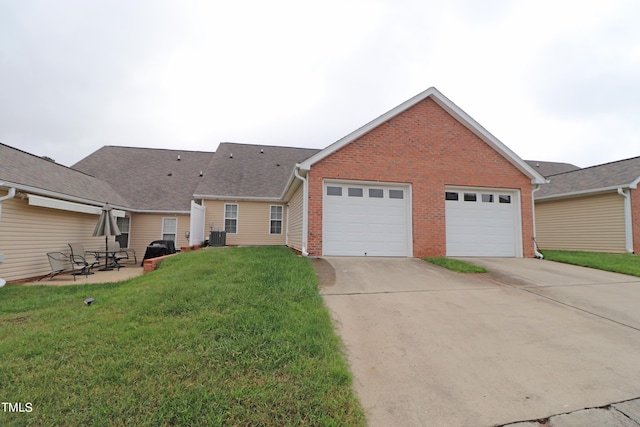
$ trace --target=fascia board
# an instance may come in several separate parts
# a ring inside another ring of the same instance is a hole
[[[593,195],[612,191],[616,191],[620,188],[634,188],[629,184],[623,184],[614,186],[583,190],[579,191],[563,193],[545,196],[537,197],[536,196],[535,201],[551,200],[575,197],[589,195],[593,194]]]
[[[278,197],[269,197],[271,198],[263,197],[242,196],[224,195],[212,195],[194,194],[193,198],[197,199],[214,200],[226,200],[249,201],[253,201],[276,202],[282,202],[282,199]]]
[[[101,201],[86,199],[61,193],[43,189],[31,186],[8,182],[6,181],[2,181],[2,186],[14,187],[17,191],[21,191],[27,193],[32,193],[43,196],[73,202],[101,207],[105,204],[105,201]],[[127,207],[109,203],[114,209],[128,210]]]

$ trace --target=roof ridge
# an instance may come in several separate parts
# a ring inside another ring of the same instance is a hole
[[[219,143],[221,145],[223,144],[228,145],[232,145],[251,146],[258,147],[285,148],[292,149],[311,150],[316,150],[320,151],[321,149],[316,148],[304,147],[284,146],[282,145],[264,144],[244,143],[224,141]]]
[[[203,153],[213,154],[215,151],[192,150],[178,149],[164,148],[142,147],[127,146],[111,145],[105,145],[99,149],[105,148],[114,148],[135,149],[144,150],[163,151],[180,152]]]

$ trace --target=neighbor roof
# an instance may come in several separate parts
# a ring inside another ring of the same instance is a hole
[[[495,150],[525,175],[530,177],[534,184],[541,184],[546,182],[545,178],[540,174],[456,105],[435,88],[431,87],[396,107],[346,136],[301,163],[300,170],[309,171],[312,165],[359,138],[379,126],[424,100],[430,98],[437,104],[469,130]]]
[[[105,203],[109,203],[114,206],[121,207],[127,204],[126,200],[107,183],[101,180],[78,171],[12,147],[0,143],[0,185],[14,187],[18,190],[41,195],[57,197],[61,199],[84,202],[100,206]]]
[[[572,164],[567,163],[563,163],[543,161],[526,160],[527,165],[528,164],[537,171],[543,176],[546,177],[557,174],[562,173],[573,171],[580,169],[581,168],[577,166]]]
[[[210,152],[109,146],[105,146],[78,162],[71,167],[106,181],[126,199],[130,208],[137,211],[154,212],[190,212],[190,205],[194,191],[205,176],[215,173],[209,166],[215,153]],[[203,176],[199,176],[202,170]]]
[[[550,183],[542,187],[535,194],[535,199],[555,198],[607,191],[619,188],[635,188],[640,180],[640,157],[632,158],[590,167],[555,175],[549,177]]]
[[[205,175],[195,190],[195,197],[199,198],[278,199],[282,197],[296,164],[321,151],[316,149],[283,147],[232,143],[221,143],[218,148],[208,168],[212,172]]]

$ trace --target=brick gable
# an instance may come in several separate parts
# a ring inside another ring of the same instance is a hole
[[[412,184],[413,247],[415,257],[445,255],[446,249],[444,187],[448,185],[507,188],[521,190],[522,225],[523,233],[523,255],[529,257],[533,256],[533,236],[531,194],[531,180],[501,155],[454,118],[430,98],[426,98],[399,114],[314,164],[308,174],[309,184],[309,222],[308,253],[322,255],[322,179],[340,179],[408,183]]]

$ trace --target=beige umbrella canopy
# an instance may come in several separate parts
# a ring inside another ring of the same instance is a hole
[[[116,236],[121,234],[116,221],[112,213],[112,208],[109,204],[105,204],[102,209],[102,212],[93,233],[93,236],[105,236],[105,250],[108,251],[108,246],[107,242],[109,236]]]

